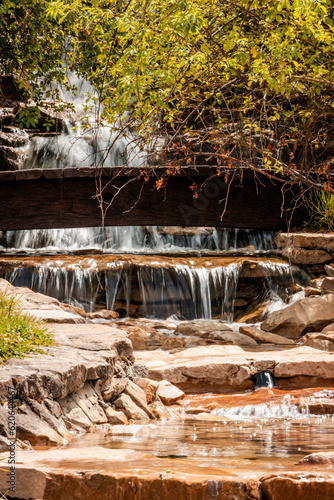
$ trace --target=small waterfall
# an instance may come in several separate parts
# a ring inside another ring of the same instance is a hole
[[[275,384],[273,375],[270,371],[266,370],[264,370],[259,372],[255,375],[254,390],[256,390],[262,387],[266,387],[271,388],[275,387]]]
[[[170,316],[175,315],[184,319],[211,318],[216,317],[232,321],[239,269],[238,264],[231,264],[227,266],[208,269],[201,267],[197,268],[179,264],[174,267],[160,267],[130,264],[126,262],[119,261],[109,265],[105,271],[97,271],[93,265],[88,269],[72,266],[74,268],[57,267],[45,264],[38,267],[17,267],[6,274],[5,278],[16,286],[28,286],[34,290],[54,297],[63,302],[81,307],[89,312],[95,309],[98,298],[109,309],[113,310],[116,300],[120,300],[126,303],[126,310],[129,315],[130,303],[134,300],[142,305],[142,315],[159,319],[165,319]]]
[[[19,251],[25,251],[38,253],[53,252],[73,252],[83,250],[102,251],[106,253],[156,253],[201,252],[213,252],[247,250],[251,244],[253,251],[266,251],[272,248],[271,244],[273,233],[268,231],[258,231],[218,228],[190,228],[178,228],[172,227],[168,228],[156,226],[132,226],[128,227],[119,227],[67,229],[6,231],[6,246],[8,252]]]
[[[266,418],[294,418],[307,415],[310,413],[306,405],[303,409],[298,404],[283,403],[282,404],[270,403],[266,404],[266,403],[254,405],[248,405],[217,409],[213,410],[212,413],[218,416],[238,420],[257,418],[259,419]]]
[[[73,167],[71,168],[104,166],[108,167],[127,165],[133,167],[147,166],[147,153],[138,146],[136,137],[128,131],[118,132],[114,130],[123,130],[125,125],[103,123],[101,116],[103,112],[96,93],[90,83],[68,70],[67,75],[68,83],[76,89],[72,92],[60,87],[59,95],[62,102],[72,104],[75,110],[72,117],[69,112],[61,112],[57,132],[52,134],[36,134],[31,140],[24,168],[39,168],[43,169]],[[46,100],[45,104],[46,108],[48,104]]]
[[[138,270],[138,278],[145,312],[147,317],[165,318],[175,315],[183,319],[211,319],[214,315],[232,322],[238,275],[238,265],[234,264],[224,267],[207,269],[202,267],[196,268],[178,264],[173,268],[157,268],[146,266],[140,266]]]

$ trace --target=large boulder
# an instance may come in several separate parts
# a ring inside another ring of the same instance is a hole
[[[263,498],[270,500],[313,500],[317,499],[326,500],[332,500],[334,497],[334,480],[333,475],[329,472],[281,472],[261,478],[261,483]]]
[[[325,331],[321,332],[315,332],[309,333],[304,336],[302,340],[304,345],[318,349],[329,351],[334,351],[334,331],[330,331],[326,332]]]
[[[275,333],[285,337],[297,339],[309,332],[315,332],[320,331],[329,324],[334,323],[334,294],[328,294],[326,295],[308,297],[295,302],[280,310],[270,314],[262,324],[261,329],[265,331]]]

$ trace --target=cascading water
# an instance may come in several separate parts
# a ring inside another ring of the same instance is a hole
[[[103,166],[107,167],[127,165],[131,167],[138,167],[147,165],[147,153],[137,146],[135,136],[128,131],[116,132],[117,127],[103,123],[101,117],[102,109],[98,101],[98,97],[93,88],[87,81],[78,77],[75,73],[68,71],[67,78],[70,85],[76,89],[72,91],[67,91],[63,88],[59,88],[59,96],[62,102],[71,104],[75,111],[71,117],[69,113],[61,113],[59,133],[36,135],[31,139],[24,168],[39,168],[92,167]]]
[[[214,267],[209,269],[178,264],[174,267],[158,267],[143,265],[130,265],[121,261],[116,264],[110,264],[107,269],[101,272],[97,271],[92,260],[92,266],[88,268],[56,266],[50,263],[37,267],[16,267],[4,276],[16,286],[27,286],[41,293],[52,296],[66,303],[81,307],[88,312],[94,311],[98,295],[102,295],[107,308],[112,310],[118,297],[125,299],[127,314],[132,300],[132,285],[138,281],[140,296],[135,298],[142,303],[142,314],[146,317],[165,319],[173,315],[183,319],[195,319],[199,318],[210,319],[216,317],[232,321],[239,267],[236,263],[223,267]]]
[[[267,251],[272,249],[272,243],[273,231],[258,231],[221,228],[190,228],[167,228],[155,226],[132,226],[130,227],[119,227],[68,229],[38,230],[22,231],[8,231],[3,240],[4,247],[8,252],[23,251],[34,253],[41,253],[54,252],[65,253],[83,250],[101,251],[105,253],[158,253],[205,252],[237,251],[241,249],[245,252]]]

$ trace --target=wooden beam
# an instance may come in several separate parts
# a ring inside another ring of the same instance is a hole
[[[105,169],[98,171],[91,169],[60,169],[56,170],[36,170],[0,173],[0,230],[39,229],[101,226],[102,222],[101,209],[96,195],[100,184],[103,189],[104,210],[111,203],[105,214],[104,224],[113,226],[146,225],[208,226],[258,229],[285,230],[288,226],[282,209],[282,183],[278,182],[274,183],[265,177],[261,178],[261,182],[255,182],[252,177],[245,177],[241,184],[239,178],[230,187],[225,214],[224,207],[228,186],[221,177],[215,176],[207,184],[197,199],[193,197],[194,192],[190,187],[194,181],[182,174],[170,178],[165,188],[156,190],[156,177],[151,177],[146,181],[133,169]],[[198,185],[202,185],[211,170],[206,167],[208,171],[197,169],[192,175]],[[302,210],[297,210],[294,215],[293,223],[296,227],[303,222],[306,216]],[[285,208],[289,208],[293,195],[285,194]]]

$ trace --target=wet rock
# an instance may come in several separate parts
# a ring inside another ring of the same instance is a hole
[[[116,311],[106,310],[108,309],[103,309],[92,313],[88,313],[87,316],[90,319],[104,319],[109,320],[114,319],[119,317],[119,315]]]
[[[131,397],[125,394],[121,394],[114,402],[114,406],[119,410],[123,411],[125,415],[126,415],[128,419],[137,420],[149,420],[149,417],[145,411],[135,404]]]
[[[148,338],[148,346],[154,347],[161,346],[165,343],[168,338],[169,337],[165,334],[160,332],[155,329],[150,334]]]
[[[163,227],[158,227],[157,232],[160,234],[166,235],[183,236],[190,236],[203,235],[205,236],[210,235],[214,232],[212,227],[193,227],[189,226],[185,227],[173,226],[161,226]]]
[[[310,286],[305,288],[305,297],[308,297],[317,295],[321,295],[321,290],[320,290],[317,288],[310,287]]]
[[[238,308],[239,307],[243,307],[248,306],[248,301],[244,300],[246,299],[242,299],[238,298],[240,299],[236,299],[234,303],[234,307]]]
[[[174,417],[173,410],[164,405],[158,397],[157,400],[148,405],[151,412],[154,417],[155,418],[159,420],[169,420]]]
[[[241,326],[239,330],[242,334],[247,336],[261,344],[266,343],[281,345],[289,344],[291,345],[295,345],[294,341],[278,335],[266,332],[257,328],[248,326]]]
[[[128,379],[124,377],[125,378],[115,378],[109,381],[108,386],[104,389],[102,386],[102,394],[104,401],[108,402],[112,401],[111,402],[115,399],[123,392],[126,387],[128,383]]]
[[[129,421],[125,414],[121,411],[117,411],[112,408],[109,405],[108,407],[104,409],[104,411],[108,420],[108,423],[112,425],[122,425],[120,424],[126,425],[130,422]]]
[[[159,383],[156,381],[145,378],[134,378],[134,383],[138,386],[145,392],[146,398],[147,403],[151,403],[155,398],[157,390]]]
[[[162,345],[162,348],[165,349],[171,349],[184,348],[186,345],[186,343],[184,339],[179,337],[173,336],[169,337],[168,337]]]
[[[334,496],[334,479],[332,473],[290,472],[280,472],[260,479],[263,496],[268,500],[280,500],[284,499],[305,500],[331,500]]]
[[[310,401],[309,403],[308,401],[308,407],[309,411],[311,414],[320,415],[333,415],[334,413],[334,401],[326,398],[319,398],[314,402]]]
[[[171,405],[176,403],[176,402],[184,397],[184,392],[179,389],[166,380],[164,380],[160,382],[159,383],[156,394],[161,400],[163,404],[167,405]]]
[[[281,310],[271,313],[261,325],[262,330],[278,334],[290,338],[299,338],[304,334],[311,332],[322,330],[326,326],[334,322],[334,294],[326,294],[328,295],[317,296],[305,298],[291,304]]]
[[[246,310],[244,314],[238,316],[237,322],[248,323],[252,324],[257,322],[262,321],[266,318],[268,314],[267,309],[268,305],[268,301],[255,306],[251,306]]]
[[[197,319],[199,320],[194,320],[180,323],[174,332],[182,335],[189,336],[201,337],[205,334],[215,331],[222,331],[231,332],[233,331],[227,324],[222,321],[211,320],[207,320]]]
[[[297,462],[297,465],[311,464],[314,465],[331,464],[334,464],[334,452],[321,452],[317,453],[313,453],[306,456]]]

